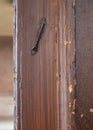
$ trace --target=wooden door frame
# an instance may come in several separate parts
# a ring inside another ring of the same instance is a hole
[[[61,0],[63,1],[58,0],[59,4],[59,34],[58,38],[59,42],[59,65],[60,77],[59,82],[60,92],[60,98],[59,109],[60,107],[59,114],[59,122],[60,128],[57,130],[75,130],[75,104],[76,100],[75,93],[76,80],[75,69],[75,0]],[[14,26],[15,24],[14,41],[13,47],[14,67],[14,98],[15,102],[14,117],[15,130],[22,130],[21,122],[22,116],[22,109],[21,105],[22,101],[21,96],[22,95],[21,90],[21,51],[20,44],[18,44],[18,37],[20,37],[18,34],[18,25],[19,27],[18,18],[18,14],[20,10],[18,10],[18,0],[15,0],[14,5],[14,15],[15,21]]]
[[[76,5],[75,0],[63,0],[62,4],[60,4],[60,10],[59,25],[59,37],[60,35],[59,47],[60,65],[60,76],[61,74],[60,83],[60,107],[60,121],[61,119],[60,127],[61,129],[59,130],[75,130],[75,106],[76,102],[75,91],[76,82],[75,65],[75,46],[75,14],[76,12],[75,7]],[[61,26],[62,28],[61,30],[60,28]]]

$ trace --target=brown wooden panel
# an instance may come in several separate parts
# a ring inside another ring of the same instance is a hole
[[[15,129],[18,130],[22,129],[23,130],[29,130],[27,129],[36,130],[71,130],[75,128],[74,122],[75,112],[75,97],[74,93],[75,79],[75,32],[74,34],[75,26],[75,1],[63,0],[62,1],[58,0],[30,0],[26,1],[24,0],[16,1],[16,27],[15,25],[16,31],[16,39],[14,39],[14,57],[15,61],[14,66],[14,71],[15,99],[17,104],[15,104]],[[40,20],[43,16],[46,17],[47,23],[42,38],[41,38],[38,52],[32,56],[31,53],[31,49]]]
[[[27,130],[59,130],[59,112],[58,97],[59,99],[58,92],[58,80],[59,76],[58,71],[58,42],[57,38],[58,28],[58,4],[57,0],[26,0],[28,1],[23,0],[19,0],[18,3],[18,56],[18,76],[19,82],[18,91],[20,95],[18,106],[18,110],[19,124],[18,129]],[[45,17],[47,22],[43,35],[40,41],[39,48],[38,52],[34,55],[31,55],[31,49],[38,27],[41,17]]]
[[[77,0],[76,15],[76,64],[77,82],[77,90],[76,88],[77,94],[77,100],[76,111],[77,119],[76,117],[77,130],[93,130],[93,1],[91,0]]]

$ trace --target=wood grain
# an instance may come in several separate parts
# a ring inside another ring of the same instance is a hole
[[[16,26],[15,24],[16,32],[16,39],[14,39],[14,44],[15,56],[15,71],[17,76],[14,80],[15,88],[15,98],[16,102],[15,109],[15,129],[18,130],[29,130],[27,129],[36,130],[74,130],[74,117],[73,115],[74,109],[73,105],[75,97],[74,93],[75,79],[75,63],[74,65],[75,59],[75,37],[74,33],[75,25],[75,12],[74,8],[75,4],[72,0],[71,1],[67,0],[59,1],[61,0],[30,0],[26,1],[24,0],[20,0],[16,2],[16,18]],[[39,25],[39,22],[42,17],[46,17],[47,23],[44,32],[39,44],[39,50],[35,55],[31,55],[31,49],[35,36],[37,30]],[[71,94],[69,91],[69,87],[71,84],[73,87],[73,91]],[[69,103],[71,105],[69,108]]]
[[[59,115],[57,114],[59,110],[58,105],[58,83],[59,74],[58,73],[58,47],[57,36],[58,30],[57,32],[58,26],[57,20],[58,5],[57,0],[30,0],[26,1],[20,0],[18,3],[18,26],[19,24],[18,33],[18,44],[19,50],[18,54],[19,60],[18,60],[21,67],[18,68],[19,76],[19,82],[20,100],[19,118],[20,118],[19,128],[17,129],[28,130],[28,129],[35,130],[59,130],[58,118]],[[37,53],[35,55],[31,55],[31,50],[32,44],[34,40],[36,32],[38,28],[41,17],[45,17],[47,21],[46,27],[42,37],[40,41],[39,49]]]

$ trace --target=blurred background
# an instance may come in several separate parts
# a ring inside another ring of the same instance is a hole
[[[13,130],[13,78],[12,74],[13,66],[13,1],[11,0],[0,0],[0,130]]]

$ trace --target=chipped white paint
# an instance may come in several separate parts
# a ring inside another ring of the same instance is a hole
[[[71,41],[64,41],[64,45],[71,44]]]
[[[71,84],[68,89],[70,94],[72,93],[73,89],[73,88],[72,84]]]
[[[13,79],[17,79],[17,73],[14,67],[13,71],[14,69],[13,74]]]
[[[76,108],[76,99],[74,99],[73,102],[73,110],[77,109]]]
[[[90,108],[89,112],[90,111],[92,114],[93,112],[93,108]]]
[[[79,116],[82,118],[85,116],[82,114]]]
[[[75,111],[74,112],[73,110],[72,115],[75,115]]]

